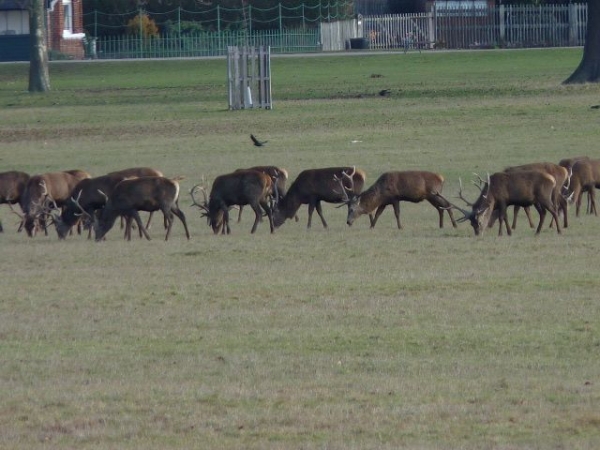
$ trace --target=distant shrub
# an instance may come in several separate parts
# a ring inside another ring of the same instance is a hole
[[[159,34],[159,30],[156,22],[152,19],[146,14],[142,13],[135,16],[135,17],[128,21],[127,26],[127,33],[135,35],[139,35],[141,30],[143,37],[157,37]]]

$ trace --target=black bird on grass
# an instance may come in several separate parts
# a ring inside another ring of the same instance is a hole
[[[251,133],[250,137],[252,141],[255,146],[260,147],[267,143],[269,141],[260,141],[252,134]]]
[[[380,91],[379,90],[379,95],[385,97],[385,96],[389,96],[390,92],[390,89],[384,89]]]

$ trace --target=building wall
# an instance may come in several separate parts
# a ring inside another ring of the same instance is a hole
[[[73,20],[73,31],[71,36],[64,32],[65,18],[62,0],[56,0],[48,13],[48,45],[49,49],[69,55],[76,59],[84,59],[84,50],[82,42],[83,32],[83,21],[82,0],[72,0]]]

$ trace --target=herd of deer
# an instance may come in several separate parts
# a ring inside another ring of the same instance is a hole
[[[369,215],[371,229],[387,205],[392,205],[398,228],[402,228],[400,220],[400,201],[417,203],[426,200],[438,210],[440,229],[443,225],[444,212],[448,214],[454,227],[460,222],[469,221],[477,236],[498,219],[500,236],[504,226],[508,235],[516,225],[517,211],[523,207],[533,228],[529,207],[533,206],[540,215],[536,233],[541,231],[547,212],[552,216],[552,224],[560,234],[559,213],[563,214],[563,228],[568,226],[567,208],[568,200],[574,201],[579,215],[583,193],[588,193],[588,211],[597,215],[594,193],[596,187],[600,187],[600,161],[581,156],[562,160],[558,163],[535,163],[512,167],[473,181],[481,191],[475,203],[464,199],[461,182],[459,196],[471,209],[465,209],[449,201],[442,194],[444,177],[437,173],[422,171],[395,171],[383,173],[369,189],[363,190],[366,179],[365,171],[354,167],[335,167],[303,170],[287,189],[288,174],[285,169],[274,166],[258,166],[215,177],[209,195],[204,185],[195,185],[190,192],[193,204],[199,208],[215,233],[230,233],[229,214],[232,207],[239,206],[238,223],[244,205],[250,205],[256,216],[251,232],[255,232],[264,214],[268,217],[271,232],[296,215],[301,205],[308,204],[308,225],[310,229],[314,209],[318,213],[323,225],[327,227],[320,202],[337,203],[348,207],[347,224],[351,225],[360,215]],[[87,225],[89,238],[93,229],[96,241],[102,240],[120,216],[125,222],[125,238],[131,239],[132,221],[136,223],[140,235],[150,239],[147,229],[153,211],[162,210],[167,241],[175,216],[182,221],[188,240],[190,236],[184,213],[179,208],[179,178],[166,178],[159,170],[141,167],[122,170],[93,178],[86,171],[76,170],[31,175],[16,171],[0,173],[0,204],[7,203],[15,214],[21,217],[19,232],[23,227],[30,238],[42,229],[47,235],[47,226],[53,222],[60,239],[64,239],[75,226]],[[511,205],[515,209],[512,228],[508,222],[507,209]],[[144,226],[139,211],[151,212],[148,223]],[[455,221],[452,210],[459,210],[464,215]],[[18,204],[23,212],[15,211],[13,204]]]

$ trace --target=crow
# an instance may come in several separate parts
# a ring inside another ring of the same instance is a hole
[[[252,133],[250,136],[250,137],[252,141],[255,146],[260,147],[267,143],[269,141],[262,141],[262,142],[257,139]]]

